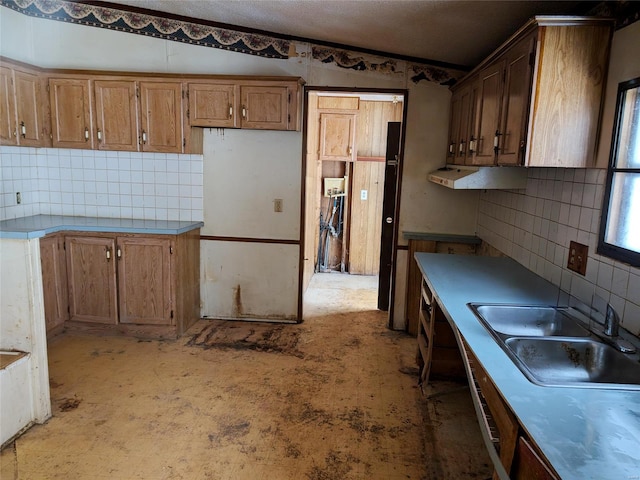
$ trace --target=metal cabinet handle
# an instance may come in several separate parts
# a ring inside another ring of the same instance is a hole
[[[147,138],[145,130],[142,130],[142,143],[145,144],[147,143]]]
[[[106,257],[107,261],[110,261],[111,259],[111,250],[108,246],[106,249]]]
[[[89,140],[89,129],[85,127],[84,138],[85,136],[85,142]]]
[[[27,130],[24,121],[21,121],[20,125],[21,133],[22,138],[26,138],[26,134]]]
[[[229,108],[229,118],[232,118],[233,114],[233,107],[230,103]]]
[[[116,253],[117,251],[117,258],[120,259],[121,259],[122,255],[122,252],[120,247],[118,247]]]
[[[247,117],[247,109],[243,104],[242,109],[242,118],[246,119]]]
[[[102,134],[100,129],[97,129],[97,138],[98,142],[101,142],[102,140]]]

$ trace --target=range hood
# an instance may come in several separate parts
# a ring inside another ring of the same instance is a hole
[[[527,178],[527,169],[522,167],[481,167],[452,165],[447,165],[429,174],[428,178],[430,181],[452,189],[521,189],[526,188]]]

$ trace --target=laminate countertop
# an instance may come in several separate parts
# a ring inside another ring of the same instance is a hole
[[[468,302],[491,303],[510,303],[536,305],[557,305],[558,288],[509,258],[417,253],[415,258],[423,275],[449,322],[456,327],[485,369],[529,436],[533,439],[562,479],[626,480],[640,479],[640,391],[599,388],[559,387],[539,386],[528,381],[480,322],[468,306]]]
[[[48,234],[63,231],[102,232],[148,234],[178,235],[202,227],[204,222],[129,219],[46,215],[34,215],[0,222],[0,238],[19,239],[29,239],[42,237]]]

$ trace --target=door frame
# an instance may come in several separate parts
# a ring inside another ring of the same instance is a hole
[[[409,95],[408,89],[370,88],[329,87],[313,86],[303,86],[304,103],[302,128],[303,130],[301,156],[302,161],[301,178],[300,223],[299,260],[298,293],[298,323],[303,322],[303,315],[304,254],[306,238],[306,192],[307,156],[308,121],[309,92],[318,92],[397,95],[403,97],[403,106],[401,132],[396,184],[393,232],[391,249],[392,253],[390,279],[388,327],[393,328],[394,301],[396,286],[395,282],[398,250],[398,227],[401,202],[401,196],[404,159],[404,144],[406,136],[406,130]],[[385,219],[381,218],[381,222]]]

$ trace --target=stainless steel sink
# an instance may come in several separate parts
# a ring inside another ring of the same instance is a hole
[[[563,386],[567,385],[601,387],[603,383],[615,388],[640,388],[640,363],[621,353],[610,346],[590,338],[548,338],[512,337],[506,339],[504,343],[518,367],[532,382],[544,385]]]
[[[579,387],[640,390],[640,354],[624,354],[610,346],[589,330],[589,318],[571,307],[535,306],[496,304],[469,304],[470,308],[513,362],[531,382],[545,386]]]
[[[557,336],[588,337],[591,333],[580,324],[576,318],[571,316],[568,308],[537,306],[526,306],[491,304],[470,304],[470,306],[483,323],[492,330],[501,334],[512,336]]]

